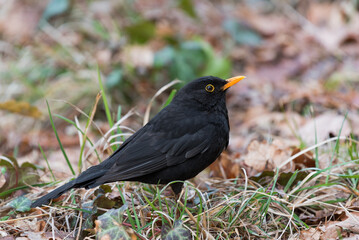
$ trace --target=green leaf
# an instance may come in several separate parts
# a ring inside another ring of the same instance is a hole
[[[137,43],[141,43],[141,44],[145,43],[151,39],[152,39],[155,33],[155,26],[152,22],[144,20],[142,20],[132,25],[127,27],[124,29],[125,33],[130,37],[131,42]]]
[[[26,212],[30,210],[31,208],[30,206],[32,202],[31,200],[24,196],[20,196],[7,204],[9,206],[15,209],[16,211],[21,212]]]
[[[222,78],[227,78],[231,75],[232,66],[231,62],[227,59],[216,54],[215,53],[211,45],[206,42],[202,41],[200,41],[200,43],[205,54],[207,59],[207,63],[205,68],[202,72],[201,76],[214,76]]]
[[[204,76],[214,76],[226,79],[227,78],[230,76],[232,68],[232,66],[231,62],[227,59],[219,57],[215,57],[210,60],[202,74]]]
[[[187,15],[193,18],[196,18],[197,16],[194,6],[194,2],[193,4],[192,0],[180,0],[178,5],[180,9],[184,11]]]
[[[120,85],[120,84],[122,81],[123,73],[121,69],[115,69],[109,74],[106,80],[105,84],[108,89],[110,89],[116,86]]]
[[[165,66],[172,62],[175,57],[176,53],[174,48],[169,46],[167,46],[160,50],[155,53],[154,60],[154,67],[156,67],[160,68]]]
[[[253,46],[257,46],[261,44],[262,40],[262,37],[255,31],[249,27],[233,19],[229,19],[224,22],[223,26],[224,28],[238,44]]]
[[[5,179],[5,183],[3,185],[0,189],[1,194],[7,190],[8,190],[18,187],[35,184],[39,179],[36,169],[35,165],[28,162],[26,162],[19,166],[17,160],[14,158],[9,156],[5,156],[0,159],[0,167],[2,171],[1,175],[3,175]],[[11,193],[11,191],[9,191],[9,194],[1,195],[0,194],[0,198],[4,198]]]
[[[70,4],[69,0],[51,0],[48,4],[43,14],[42,19],[43,20],[47,20],[53,17],[60,15],[64,13],[69,9],[70,5]]]
[[[103,195],[96,197],[96,199],[94,201],[94,205],[101,208],[105,209],[109,209],[113,208],[116,204],[117,202],[113,200],[110,199],[104,195]]]
[[[183,227],[183,221],[179,220],[176,220],[173,225],[173,226],[172,230],[168,223],[163,224],[162,228],[161,229],[161,238],[167,240],[187,240],[192,238],[191,234],[189,230]]]
[[[126,204],[121,207],[122,208],[116,209],[112,209],[110,210],[104,214],[98,217],[98,220],[96,221],[97,229],[98,229],[97,234],[97,239],[118,239],[129,240],[131,239],[122,224],[123,215],[128,206]]]
[[[195,41],[187,41],[183,42],[176,47],[168,46],[162,49],[155,54],[154,66],[159,68],[164,67],[168,67],[170,78],[183,80],[183,84],[197,77],[207,75],[217,76],[222,78],[226,78],[230,76],[232,65],[229,60],[216,54],[215,53],[211,45],[200,39]]]
[[[173,63],[170,67],[170,74],[172,79],[177,78],[184,81],[183,84],[195,78],[197,78],[201,70],[205,66],[206,62],[206,56],[203,47],[201,43],[197,41],[188,41],[181,43],[176,53]]]

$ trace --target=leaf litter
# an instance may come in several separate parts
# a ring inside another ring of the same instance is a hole
[[[294,5],[278,1],[261,2],[262,7],[254,7],[249,3],[239,5],[227,2],[210,3],[199,1],[182,1],[178,9],[163,1],[160,5],[155,1],[137,2],[125,12],[138,11],[140,18],[131,22],[114,11],[122,12],[124,7],[111,1],[103,8],[91,6],[90,10],[76,4],[70,8],[81,8],[88,13],[95,12],[93,28],[85,28],[87,23],[79,22],[78,31],[73,31],[76,24],[59,27],[62,16],[54,16],[50,26],[37,33],[34,27],[41,17],[42,4],[27,12],[27,5],[11,4],[0,18],[0,31],[11,48],[6,48],[3,69],[13,66],[21,69],[34,59],[41,59],[32,69],[42,69],[41,60],[48,58],[53,59],[56,67],[63,66],[54,76],[51,71],[39,74],[33,71],[24,75],[37,79],[43,75],[52,80],[51,91],[44,90],[50,97],[68,100],[66,90],[69,84],[80,94],[68,102],[75,102],[78,109],[83,109],[95,98],[98,88],[83,89],[84,83],[73,82],[71,78],[87,79],[96,74],[88,68],[94,65],[91,59],[97,59],[104,74],[117,73],[111,84],[127,90],[112,99],[137,99],[136,106],[142,117],[146,109],[146,102],[164,83],[146,82],[148,76],[159,76],[156,55],[163,49],[173,49],[165,52],[171,61],[161,63],[163,68],[168,68],[167,76],[176,77],[174,62],[183,70],[190,67],[180,59],[186,57],[186,50],[178,46],[193,43],[193,35],[200,36],[210,44],[212,53],[203,58],[201,44],[197,43],[198,59],[208,59],[208,67],[214,64],[223,66],[215,72],[226,74],[231,67],[232,74],[245,73],[249,80],[231,90],[228,102],[231,125],[231,141],[228,149],[211,167],[191,182],[187,182],[181,198],[183,202],[175,202],[167,188],[131,183],[109,184],[100,191],[79,189],[54,200],[53,206],[28,210],[26,206],[29,200],[50,191],[50,187],[31,186],[41,178],[45,184],[51,181],[50,175],[34,165],[39,164],[47,168],[38,154],[28,154],[24,149],[35,151],[34,139],[40,139],[57,179],[71,178],[61,155],[51,131],[47,132],[44,121],[36,126],[39,133],[29,131],[34,125],[22,123],[21,132],[16,127],[18,116],[1,110],[0,135],[0,151],[9,152],[20,142],[26,146],[19,149],[20,158],[13,157],[10,165],[2,161],[1,190],[13,190],[8,197],[0,202],[0,233],[2,237],[36,239],[59,239],[94,238],[115,239],[122,233],[125,239],[158,239],[182,233],[205,239],[251,238],[290,239],[353,239],[358,236],[358,206],[357,201],[359,97],[358,88],[358,36],[356,30],[359,25],[357,8],[348,2],[336,2],[316,1]],[[44,105],[34,100],[39,96],[23,92],[13,92],[9,82],[21,77],[18,71],[1,83],[2,103],[30,103],[15,112],[38,116]],[[65,144],[66,150],[75,165],[79,154],[78,139],[73,140],[78,132],[59,120],[60,138]],[[105,141],[99,140],[93,148],[86,143],[86,164],[91,165],[98,161],[93,149],[98,149],[102,160],[110,153],[102,151]],[[52,110],[61,112],[70,119],[78,115],[77,109],[63,110],[66,105],[53,102]],[[14,51],[12,41],[29,44],[32,48],[23,57]],[[134,117],[121,124],[136,129],[141,125],[143,118]],[[90,139],[100,139],[102,134],[92,129],[86,133]],[[206,68],[192,59],[196,67],[191,74],[201,74]],[[155,109],[162,105],[164,98],[160,95],[152,105]],[[210,60],[212,56],[231,60],[231,64]],[[18,18],[13,12],[14,6],[27,13]],[[125,39],[114,34],[118,28],[124,29]],[[97,124],[106,132],[109,127],[97,118]],[[137,34],[140,25],[148,25],[148,31]],[[60,74],[64,67],[74,71],[72,75]],[[9,30],[6,20],[13,22],[15,27]],[[131,65],[128,69],[118,67],[127,62]],[[65,15],[76,16],[77,11],[68,11]],[[17,23],[22,17],[27,19],[22,26]],[[55,44],[65,52],[52,49]],[[94,39],[101,40],[101,44],[93,44]],[[115,18],[121,25],[116,25],[111,17]],[[29,194],[25,198],[21,197],[26,190]],[[21,93],[29,98],[17,98]],[[85,126],[83,118],[79,126]]]

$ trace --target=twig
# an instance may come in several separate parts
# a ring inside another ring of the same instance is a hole
[[[19,218],[6,220],[4,221],[0,221],[0,224],[12,223],[12,222],[24,220],[34,218],[45,216],[51,215],[47,213],[45,214],[33,215]]]

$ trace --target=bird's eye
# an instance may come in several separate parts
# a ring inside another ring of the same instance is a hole
[[[212,92],[216,89],[215,88],[212,84],[208,84],[207,86],[206,84],[205,90],[208,92]]]

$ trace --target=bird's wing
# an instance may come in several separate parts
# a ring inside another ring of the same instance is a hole
[[[205,152],[209,147],[212,134],[214,132],[213,125],[209,125],[205,126],[202,126],[194,132],[182,130],[187,133],[178,135],[165,133],[161,134],[157,134],[151,144],[155,150],[159,151],[166,156],[166,162],[167,166],[171,166],[179,164],[183,162],[188,159],[192,158],[201,153]]]
[[[206,151],[211,139],[207,137],[209,133],[214,131],[214,126],[210,124],[206,125],[201,121],[197,122],[194,117],[190,122],[182,121],[179,126],[175,126],[178,120],[171,123],[171,131],[168,131],[166,124],[161,126],[155,122],[145,126],[137,132],[127,141],[111,156],[105,162],[112,162],[109,170],[100,178],[95,182],[103,182],[117,180],[124,180],[138,177],[158,171],[166,167],[179,164],[193,157]]]

